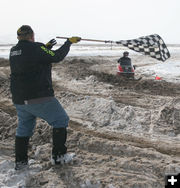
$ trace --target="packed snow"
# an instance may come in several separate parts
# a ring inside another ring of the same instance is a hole
[[[77,153],[77,157],[72,165],[54,169],[50,164],[51,138],[49,133],[50,129],[46,123],[39,120],[35,134],[31,144],[32,147],[30,165],[30,169],[17,172],[14,169],[14,134],[17,121],[15,111],[12,105],[8,87],[9,69],[7,65],[2,64],[1,69],[1,95],[0,104],[1,108],[0,115],[1,128],[0,159],[0,187],[5,188],[14,188],[38,185],[51,188],[60,186],[64,187],[68,184],[67,188],[117,188],[125,183],[126,187],[153,187],[162,188],[164,181],[164,173],[180,172],[179,144],[180,136],[179,128],[180,120],[180,110],[179,91],[176,85],[172,85],[180,82],[180,46],[169,46],[171,58],[164,62],[160,62],[154,59],[129,50],[134,65],[137,65],[136,72],[136,77],[143,76],[142,81],[135,83],[128,83],[127,85],[117,81],[115,77],[116,73],[117,61],[122,54],[124,50],[128,50],[124,47],[105,45],[76,45],[71,48],[72,49],[63,63],[55,66],[53,69],[53,78],[57,97],[65,108],[72,120],[69,132],[69,146],[72,151]],[[8,58],[9,50],[12,46],[0,46],[0,58]],[[156,76],[160,76],[161,80],[155,80]],[[156,88],[161,90],[156,94]],[[130,181],[126,181],[129,177]]]

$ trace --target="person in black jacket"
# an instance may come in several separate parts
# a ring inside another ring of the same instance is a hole
[[[129,56],[129,52],[125,51],[123,54],[123,58],[122,56],[118,61],[118,64],[119,62],[121,66],[127,66],[125,65],[129,66],[127,65],[131,66],[131,59],[127,56]]]
[[[70,49],[71,44],[79,42],[82,38],[78,37],[70,37],[61,47],[56,50],[50,50],[57,42],[53,39],[46,44],[35,42],[34,33],[31,27],[27,25],[22,25],[17,32],[18,42],[15,46],[11,48],[9,57],[11,73],[10,78],[10,87],[12,95],[12,100],[16,108],[18,119],[18,126],[16,130],[15,145],[15,169],[17,170],[28,166],[28,147],[29,139],[33,134],[36,122],[36,118],[39,117],[47,121],[53,128],[53,134],[52,163],[55,164],[59,164],[63,162],[68,162],[72,156],[68,155],[66,146],[67,130],[66,130],[69,121],[69,117],[59,102],[54,96],[54,91],[52,85],[52,79],[51,75],[52,63],[57,63],[63,60],[68,53]]]

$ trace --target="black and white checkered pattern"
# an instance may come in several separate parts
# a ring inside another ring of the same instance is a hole
[[[170,56],[170,54],[168,50],[166,45],[163,40],[159,35],[155,34],[153,35],[146,36],[131,40],[124,40],[116,41],[117,44],[121,44],[137,52],[139,52],[145,55],[148,55],[161,61],[166,61]]]

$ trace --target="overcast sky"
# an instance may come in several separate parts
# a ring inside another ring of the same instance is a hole
[[[8,42],[16,42],[16,31],[22,24],[31,25],[36,35],[36,39],[42,42],[46,42],[53,37],[60,36],[79,36],[83,38],[87,38],[107,40],[124,40],[138,38],[138,37],[156,33],[162,37],[166,43],[180,43],[180,25],[179,21],[180,17],[180,0],[0,0],[0,21],[1,25],[0,36],[0,43],[4,41]]]

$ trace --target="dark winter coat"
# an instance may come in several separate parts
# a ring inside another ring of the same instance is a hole
[[[126,65],[132,66],[131,65],[131,59],[128,57],[122,56],[124,57],[122,57],[118,60],[118,64],[119,62],[121,66]]]
[[[58,49],[53,51],[48,49],[44,44],[40,43],[27,41],[23,40],[18,42],[16,46],[12,47],[10,51],[10,67],[11,71],[10,80],[10,88],[11,90],[13,103],[18,104],[24,104],[24,101],[32,99],[40,98],[45,97],[54,96],[54,91],[52,85],[51,70],[52,66],[51,63],[56,63],[64,59],[64,58],[68,53],[70,49],[71,42],[67,41]]]

